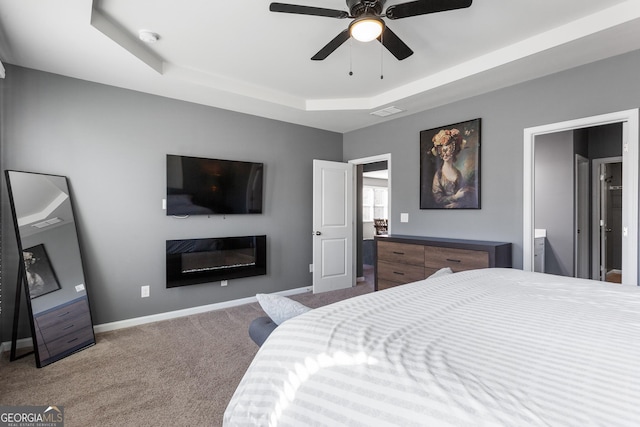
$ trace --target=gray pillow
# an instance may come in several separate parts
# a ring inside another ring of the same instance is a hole
[[[256,297],[260,305],[267,315],[278,325],[289,319],[311,310],[312,309],[300,303],[280,295],[268,294],[256,294]]]

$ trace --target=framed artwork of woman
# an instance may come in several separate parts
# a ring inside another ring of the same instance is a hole
[[[30,298],[33,299],[51,292],[61,289],[60,285],[53,270],[45,248],[43,244],[39,244],[33,247],[23,250],[23,258],[25,266],[25,270],[27,281],[29,288]]]
[[[480,209],[480,136],[481,118],[476,119],[420,132],[420,209]]]

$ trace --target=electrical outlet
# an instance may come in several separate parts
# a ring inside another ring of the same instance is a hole
[[[313,267],[315,266],[313,264],[309,264],[309,272],[312,273],[314,269]]]
[[[144,298],[149,297],[150,295],[150,287],[148,286],[141,286],[141,297]]]
[[[228,280],[222,280],[221,282],[221,286],[227,286],[228,282]]]

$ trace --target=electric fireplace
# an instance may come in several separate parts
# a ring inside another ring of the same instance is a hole
[[[168,288],[240,278],[266,274],[266,235],[252,236],[196,239],[172,240],[166,240],[166,287]]]

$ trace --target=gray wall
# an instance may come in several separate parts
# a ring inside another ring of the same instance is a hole
[[[391,226],[394,234],[401,234],[505,241],[513,243],[513,265],[522,268],[523,129],[536,126],[634,108],[640,106],[640,86],[637,81],[637,74],[640,67],[640,50],[457,102],[353,132],[344,135],[344,160],[361,158],[391,152],[392,205],[390,215]],[[419,210],[419,131],[473,119],[482,118],[481,177],[481,210]],[[409,213],[409,223],[400,223],[401,212]]]
[[[546,229],[547,233],[545,252],[545,272],[558,275],[573,276],[574,266],[574,144],[573,131],[561,132],[537,136],[535,142],[535,180],[534,187],[535,203],[534,226],[538,229]]]
[[[640,51],[634,52],[345,134],[332,133],[85,82],[7,65],[7,78],[0,81],[1,99],[0,129],[2,140],[2,167],[68,175],[76,203],[81,245],[84,251],[89,292],[97,324],[302,286],[310,284],[311,240],[311,159],[348,160],[391,152],[392,202],[390,217],[393,233],[481,239],[513,242],[514,267],[522,268],[522,196],[523,128],[638,107],[640,99],[637,71],[640,67]],[[259,216],[175,219],[166,217],[160,207],[165,185],[164,158],[166,153],[183,154],[266,162],[265,213]],[[481,180],[482,210],[419,210],[419,131],[482,117]],[[225,289],[216,284],[164,290],[164,243],[166,239],[232,235],[266,233],[269,237],[269,276],[231,281]],[[3,320],[10,324],[16,263],[12,229],[4,195],[2,208],[4,241]],[[151,285],[151,298],[140,300],[140,285]],[[409,223],[400,223],[401,212],[409,213]]]
[[[339,134],[87,82],[8,65],[5,80],[0,80],[2,147],[2,168],[57,174],[68,176],[75,207],[94,321],[98,324],[181,309],[310,285],[309,265],[312,261],[311,219],[312,159],[342,160],[342,138]],[[236,160],[263,162],[265,166],[264,214],[258,215],[213,216],[178,219],[166,216],[161,203],[165,195],[166,153]],[[268,275],[231,281],[226,288],[217,283],[165,289],[165,239],[218,237],[267,234]],[[17,263],[15,239],[3,181],[2,231],[4,235],[3,282],[3,341],[9,340]],[[150,298],[140,299],[141,285],[150,285]]]

